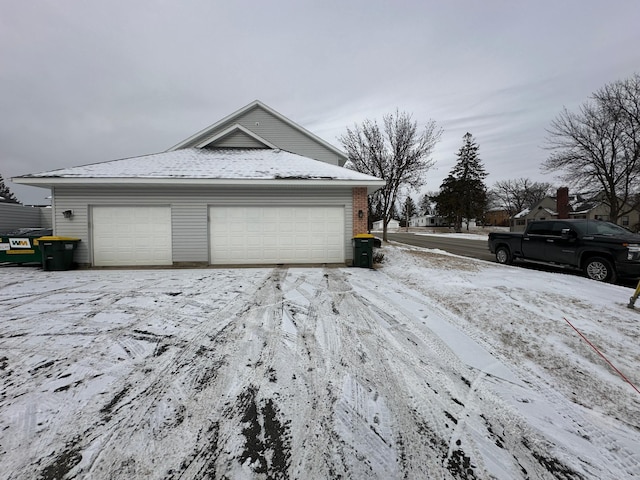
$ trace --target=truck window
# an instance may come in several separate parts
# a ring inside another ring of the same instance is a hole
[[[527,233],[531,235],[551,235],[551,230],[552,222],[536,222],[530,224]]]
[[[566,223],[562,222],[553,222],[553,225],[551,231],[551,235],[560,237],[561,235],[562,237],[562,230],[564,229],[568,229],[572,230],[570,225]]]

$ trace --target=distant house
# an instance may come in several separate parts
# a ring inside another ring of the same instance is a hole
[[[420,215],[415,215],[409,219],[409,227],[437,227],[449,225],[445,218],[439,215],[437,209],[437,205],[435,202],[431,202],[426,206],[426,210],[427,211],[423,210],[424,213]]]
[[[409,221],[409,227],[437,227],[449,225],[444,218],[438,215],[430,214],[425,215],[413,216]]]
[[[396,229],[400,227],[400,225],[399,221],[395,219],[391,219],[388,224],[388,229]],[[383,229],[383,222],[384,221],[380,220],[379,221],[373,222],[373,230],[376,231],[382,231]]]
[[[367,231],[367,195],[386,184],[383,180],[344,168],[346,154],[261,102],[255,101],[229,115],[164,152],[149,155],[20,176],[13,179],[14,183],[50,188],[52,192],[52,220],[55,235],[81,238],[75,261],[86,266],[189,266],[259,264],[344,263],[352,258],[351,236]]]
[[[486,225],[497,226],[505,226],[505,227],[510,225],[510,218],[509,211],[502,207],[496,207],[486,212],[484,216],[484,222]]]
[[[544,198],[530,209],[526,209],[513,216],[511,220],[511,231],[524,231],[529,222],[535,220],[544,220],[560,218],[590,219],[609,221],[609,207],[603,202],[601,194],[583,193],[569,195],[568,190],[564,187],[559,189],[556,196],[548,196]],[[634,210],[618,219],[618,224],[630,229],[637,229],[640,224],[640,211]]]

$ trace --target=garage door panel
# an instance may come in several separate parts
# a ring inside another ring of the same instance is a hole
[[[344,261],[344,207],[257,207],[210,207],[210,248],[212,264],[287,263],[332,263]]]
[[[171,207],[139,206],[130,206],[112,207],[94,206],[92,210],[92,233],[93,263],[97,266],[165,265],[172,265],[171,214]]]

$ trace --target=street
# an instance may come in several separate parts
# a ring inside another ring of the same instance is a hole
[[[388,233],[388,240],[426,248],[440,249],[455,254],[488,261],[495,261],[494,255],[490,252],[486,241],[470,239],[453,238],[448,236],[424,235],[417,235],[413,233]],[[382,239],[382,233],[378,231],[375,235]]]

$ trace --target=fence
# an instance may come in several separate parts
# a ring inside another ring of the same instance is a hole
[[[32,207],[9,203],[0,203],[0,232],[7,232],[21,228],[52,228],[52,223],[51,208],[47,207]]]

